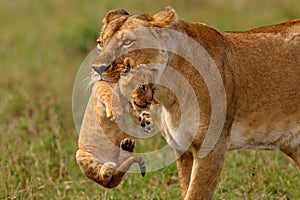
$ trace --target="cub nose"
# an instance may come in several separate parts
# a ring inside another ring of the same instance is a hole
[[[94,70],[100,75],[109,67],[106,65],[101,65],[99,66],[92,66],[93,71]]]

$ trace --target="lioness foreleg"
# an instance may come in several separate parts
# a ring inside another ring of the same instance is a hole
[[[187,193],[184,199],[187,200],[207,200],[212,199],[218,182],[219,177],[221,173],[225,157],[226,149],[226,144],[225,137],[221,136],[217,143],[211,151],[203,158],[199,158],[199,151],[193,152],[193,164],[190,183]]]
[[[184,199],[186,195],[190,181],[191,174],[192,170],[193,162],[193,156],[190,152],[186,152],[182,154],[178,152],[175,149],[176,162],[178,173],[180,187],[181,195],[182,199]]]

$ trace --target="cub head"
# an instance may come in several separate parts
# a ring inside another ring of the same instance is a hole
[[[124,10],[110,11],[103,20],[103,27],[99,37],[97,40],[98,55],[92,65],[93,75],[99,76],[98,80],[103,80],[111,82],[117,82],[121,76],[127,73],[131,69],[141,64],[156,63],[166,63],[166,52],[159,47],[163,44],[166,37],[162,28],[167,28],[173,25],[177,21],[175,12],[172,8],[168,7],[163,10],[153,15],[141,14],[135,15],[131,15]]]
[[[160,75],[159,70],[154,67],[148,67],[151,65],[144,66],[146,65],[138,65],[127,73],[125,76],[121,76],[117,84],[117,90],[126,100],[126,102],[129,102],[129,111],[132,115],[137,116],[143,111],[148,112],[152,104],[156,104],[156,101],[154,100],[155,84],[155,79]]]
[[[154,81],[158,74],[158,70],[154,68],[150,68],[142,65],[139,65],[133,69],[124,76],[121,77],[117,84],[118,90],[126,99],[126,102],[129,102],[128,113],[130,113],[134,122],[141,125],[144,129],[146,133],[150,133],[154,129],[153,125],[152,120],[150,116],[150,106],[158,103],[154,99],[155,85]]]
[[[134,110],[147,109],[148,109],[151,104],[153,100],[154,88],[154,84],[152,83],[140,83],[137,87],[133,92],[131,96],[130,102],[134,108]]]

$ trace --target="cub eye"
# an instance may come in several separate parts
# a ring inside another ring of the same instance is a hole
[[[127,39],[123,41],[122,46],[130,46],[133,42],[133,40]]]
[[[139,84],[140,91],[141,89],[144,93],[146,90],[146,88],[144,84]]]

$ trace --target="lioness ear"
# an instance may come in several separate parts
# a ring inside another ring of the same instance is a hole
[[[162,27],[167,27],[172,24],[172,22],[176,20],[176,13],[174,9],[170,7],[166,7],[161,11],[152,16],[152,21],[150,23],[155,26]]]
[[[129,15],[129,14],[126,10],[122,9],[118,10],[109,11],[108,14],[104,17],[103,22],[104,25],[108,24],[109,22],[121,16]]]

